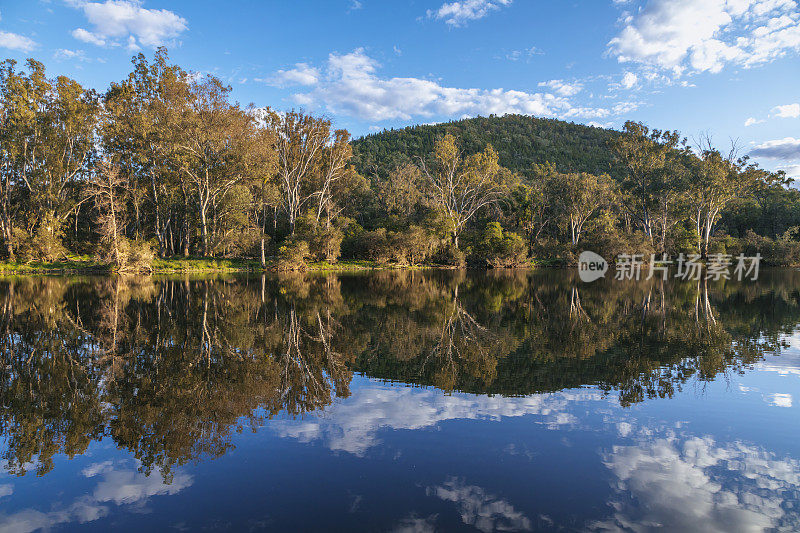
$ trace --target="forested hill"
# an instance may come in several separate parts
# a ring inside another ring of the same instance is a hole
[[[582,125],[559,120],[539,118],[523,115],[506,115],[474,118],[432,125],[421,125],[395,130],[386,130],[357,139],[353,143],[356,167],[362,173],[372,175],[377,169],[383,176],[397,165],[430,153],[437,138],[449,133],[458,137],[466,154],[471,154],[482,150],[490,143],[498,152],[501,165],[520,174],[530,176],[534,164],[553,163],[561,173],[582,171],[600,174],[612,171],[612,157],[608,142],[617,135],[616,131]]]

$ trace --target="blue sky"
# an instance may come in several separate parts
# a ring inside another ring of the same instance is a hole
[[[707,131],[720,146],[727,147],[732,137],[766,168],[782,168],[800,179],[800,7],[797,0],[417,0],[312,0],[247,2],[99,0],[1,0],[0,5],[0,56],[20,60],[32,56],[44,62],[52,75],[64,73],[99,91],[128,74],[132,53],[166,45],[173,60],[189,70],[216,74],[231,85],[237,101],[281,109],[299,107],[325,114],[357,136],[386,128],[488,114],[523,113],[618,128],[628,119],[641,120],[654,127],[680,130],[690,140]]]

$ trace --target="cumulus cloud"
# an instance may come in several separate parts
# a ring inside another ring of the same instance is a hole
[[[29,38],[15,33],[10,32],[0,31],[0,48],[5,48],[22,52],[29,52],[36,48],[37,44]]]
[[[649,0],[642,10],[633,15],[626,12],[621,20],[622,30],[608,44],[609,52],[623,63],[631,62],[671,72],[675,77],[688,72],[719,72],[728,64],[749,67],[769,62],[800,49],[800,12],[795,0]]]
[[[106,44],[105,40],[93,34],[82,28],[79,28],[72,31],[71,33],[73,37],[81,41],[99,46],[105,46]]]
[[[582,85],[577,82],[566,82],[560,79],[545,81],[538,84],[541,87],[546,87],[551,89],[558,95],[567,97],[576,95],[578,93],[582,90]]]
[[[319,82],[320,73],[316,68],[312,67],[306,63],[297,63],[294,68],[283,70],[279,70],[271,77],[264,79],[256,78],[256,81],[260,81],[276,87],[301,86],[310,86],[315,85]]]
[[[761,157],[772,159],[778,159],[789,160],[800,159],[800,139],[796,139],[792,137],[786,137],[786,138],[767,141],[757,145],[750,151],[750,156]]]
[[[142,46],[152,48],[167,44],[178,37],[189,28],[185,19],[173,12],[165,9],[147,9],[142,6],[142,2],[135,0],[107,0],[102,3],[97,2],[77,1],[71,2],[73,6],[81,9],[92,27],[91,31],[81,28],[74,29],[72,36],[81,41],[101,46],[109,45],[116,46],[124,45],[130,50],[137,50]]]
[[[626,89],[630,89],[637,85],[638,77],[635,73],[631,72],[625,72],[622,78],[621,82],[621,86]]]
[[[530,531],[532,525],[530,519],[508,502],[486,492],[483,488],[473,485],[466,485],[462,479],[450,478],[440,486],[430,487],[426,491],[428,495],[436,497],[444,501],[455,503],[459,509],[459,513],[464,524],[471,526],[483,532],[488,533],[492,531]]]
[[[501,88],[489,89],[448,87],[434,80],[411,77],[381,77],[378,72],[379,64],[361,49],[345,54],[331,53],[324,68],[317,69],[306,64],[298,64],[293,69],[278,71],[269,80],[305,81],[312,88],[307,92],[294,94],[293,98],[300,105],[311,107],[324,107],[329,113],[352,116],[371,121],[426,119],[437,117],[464,117],[493,114],[500,115],[515,113],[553,117],[568,117],[591,118],[598,115],[594,108],[574,108],[566,95],[573,95],[581,89],[579,84],[553,80],[544,84],[548,91],[532,92]],[[619,110],[631,110],[631,105],[613,106],[600,112],[604,117]]]
[[[745,120],[744,125],[746,127],[765,122],[765,120],[761,119],[757,119],[753,117],[750,117]]]
[[[772,109],[772,115],[779,118],[796,118],[800,117],[800,103],[793,103],[791,104],[777,106]]]
[[[513,0],[464,0],[442,4],[437,10],[428,10],[427,14],[429,18],[434,18],[438,20],[442,20],[447,24],[454,27],[459,27],[464,25],[473,20],[477,20],[485,17],[493,11],[510,5]]]

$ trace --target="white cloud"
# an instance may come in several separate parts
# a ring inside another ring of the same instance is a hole
[[[2,484],[4,485],[0,485],[0,498],[13,494],[13,485],[9,484]]]
[[[621,86],[626,89],[630,89],[634,87],[638,82],[638,77],[635,73],[631,72],[625,72],[621,81]]]
[[[517,61],[524,58],[529,59],[536,55],[544,55],[543,51],[534,46],[520,50],[513,50],[505,55],[505,59],[512,61]]]
[[[37,44],[29,38],[15,33],[10,32],[0,31],[0,47],[23,52],[29,52],[36,48]]]
[[[634,15],[626,13],[621,20],[622,28],[618,35],[609,42],[609,52],[621,62],[630,62],[669,71],[676,77],[688,72],[718,72],[729,64],[749,67],[768,62],[800,49],[800,12],[795,0],[650,0],[643,9]]]
[[[71,60],[86,61],[90,60],[86,56],[83,50],[57,49],[54,53],[53,57],[58,60]]]
[[[566,97],[573,96],[581,91],[583,87],[579,82],[566,82],[560,79],[557,79],[539,83],[538,86],[550,88],[558,95]]]
[[[77,28],[71,32],[72,36],[77,39],[81,41],[99,46],[106,46],[106,41],[93,34],[82,28]]]
[[[776,107],[772,109],[772,116],[780,118],[800,118],[800,103],[792,103],[794,104],[781,105]]]
[[[94,463],[88,466],[81,471],[82,475],[87,478],[95,476],[111,470],[113,465],[112,461],[109,460],[98,463]]]
[[[786,137],[786,138],[767,141],[757,145],[751,150],[750,155],[758,157],[762,157],[772,159],[780,159],[789,160],[800,159],[800,139],[796,139],[792,137]]]
[[[156,495],[174,495],[193,483],[191,475],[181,473],[176,474],[168,484],[164,481],[159,471],[154,472],[148,476],[132,470],[112,470],[105,473],[103,479],[97,486],[92,497],[99,502],[113,502],[118,505],[135,503]]]
[[[757,119],[753,117],[750,117],[745,120],[744,124],[745,128],[756,124],[764,123],[766,121],[762,119]]]
[[[262,81],[270,85],[278,87],[297,86],[297,85],[306,86],[312,86],[318,83],[320,75],[319,71],[315,68],[310,66],[306,63],[297,63],[294,68],[290,69],[282,70],[277,71],[274,75],[266,79],[256,79],[256,81]]]
[[[780,165],[777,170],[783,170],[786,174],[786,176],[800,182],[800,164],[792,164],[788,165]],[[800,369],[798,369],[798,373],[800,374]]]
[[[309,92],[293,94],[294,101],[300,105],[310,107],[324,107],[330,113],[357,117],[374,122],[395,119],[407,120],[442,116],[451,118],[492,114],[501,115],[514,113],[552,117],[592,117],[598,115],[593,108],[574,108],[565,95],[580,91],[580,84],[553,80],[543,85],[554,90],[534,93],[500,88],[490,89],[447,87],[433,80],[410,77],[383,78],[378,75],[379,64],[365,53],[362,48],[347,54],[330,53],[326,67],[318,70],[303,64],[302,72],[296,68],[278,72],[269,80],[280,79],[289,76],[295,79],[306,78],[317,83]],[[630,105],[626,103],[601,111],[604,116],[629,109]],[[307,70],[313,74],[305,76]]]
[[[178,37],[188,29],[187,21],[175,13],[165,9],[145,9],[138,0],[107,0],[102,3],[81,1],[73,2],[74,6],[82,10],[88,21],[92,26],[92,32],[82,28],[78,28],[72,32],[73,37],[85,42],[101,46],[108,45],[119,46],[124,42],[128,50],[137,50],[142,46],[152,48],[167,44]]]
[[[428,17],[440,20],[444,20],[446,24],[456,27],[462,26],[471,21],[483,18],[493,11],[511,4],[513,0],[464,0],[442,4],[437,10],[427,10]]]

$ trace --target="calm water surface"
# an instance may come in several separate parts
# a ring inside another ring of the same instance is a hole
[[[0,531],[69,530],[248,530],[485,531],[563,530],[790,531],[800,528],[800,272],[777,271],[748,283],[600,282],[583,285],[571,272],[503,273],[404,272],[351,275],[195,279],[123,278],[15,278],[0,281]]]

